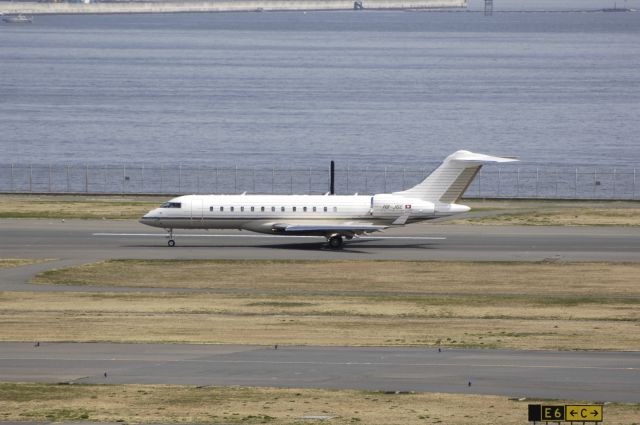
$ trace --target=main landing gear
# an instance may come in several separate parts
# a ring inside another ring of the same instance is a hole
[[[167,230],[169,233],[168,238],[169,238],[168,242],[168,246],[170,247],[174,247],[175,246],[175,242],[173,234],[173,229],[171,228]]]
[[[333,235],[328,238],[328,243],[330,248],[334,250],[339,250],[343,248],[343,239],[341,235]]]

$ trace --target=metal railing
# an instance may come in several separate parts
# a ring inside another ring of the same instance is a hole
[[[126,164],[120,165],[0,164],[0,193],[32,193],[151,194],[166,195],[192,193],[219,193],[320,194],[329,191],[329,169],[310,168],[268,169],[262,168],[220,167],[151,166]],[[636,169],[604,168],[591,169],[579,168],[517,167],[512,166],[488,166],[483,168],[466,192],[466,198],[551,198],[574,199],[639,199],[640,191]],[[337,168],[335,173],[336,193],[341,194],[363,193],[385,193],[405,189],[418,183],[438,165],[422,169],[374,168]]]

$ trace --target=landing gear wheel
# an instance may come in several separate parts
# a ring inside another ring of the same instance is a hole
[[[169,229],[165,229],[168,233],[168,246],[170,247],[174,247],[175,245],[174,235],[173,232],[173,228],[167,228]]]
[[[342,236],[338,235],[334,235],[336,236],[331,236],[328,241],[330,248],[334,250],[338,250],[342,249],[343,245],[343,240]]]

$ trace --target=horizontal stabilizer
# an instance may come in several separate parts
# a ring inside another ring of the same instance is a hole
[[[469,163],[477,163],[481,164],[488,163],[502,163],[517,162],[519,159],[512,157],[500,157],[476,153],[464,150],[460,150],[446,158],[447,160],[454,161],[459,161]]]

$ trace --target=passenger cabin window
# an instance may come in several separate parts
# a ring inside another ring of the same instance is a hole
[[[293,206],[295,207],[292,207],[292,211],[295,212],[296,212],[297,208],[298,207]]]
[[[265,211],[265,207],[263,205],[261,208],[261,212],[264,212]]]
[[[243,213],[244,210],[244,206],[241,206],[240,209]]]
[[[274,206],[272,206],[271,209],[272,212],[275,212],[276,211],[276,207]]]
[[[327,207],[324,207],[324,212],[327,212]]]
[[[179,202],[166,202],[159,207],[162,208],[181,208],[181,203]]]
[[[213,212],[213,206],[210,206],[210,210],[209,208],[210,212]]]
[[[234,210],[234,206],[231,206],[230,209],[231,212],[235,211]]]
[[[313,212],[316,212],[316,208],[315,205],[312,209]]]
[[[307,207],[305,207],[307,206],[303,207],[303,212],[307,212]]]
[[[250,212],[254,212],[255,209],[252,205],[250,210],[252,211]]]
[[[281,212],[285,212],[285,208],[283,205],[281,208]]]
[[[337,208],[335,205],[333,208],[333,212],[337,212]]]
[[[222,212],[224,211],[224,207],[222,206],[221,205],[219,209],[221,213]]]

